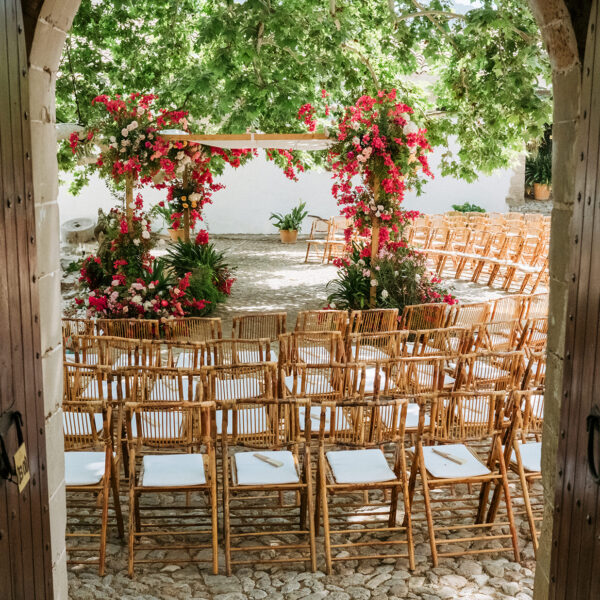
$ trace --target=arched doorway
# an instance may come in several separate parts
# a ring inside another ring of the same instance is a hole
[[[6,0],[4,4],[7,39],[22,54],[6,55],[6,62],[12,69],[11,91],[26,90],[14,78],[28,77],[29,93],[19,98],[3,95],[3,106],[12,106],[15,112],[0,123],[4,139],[3,160],[10,152],[25,159],[23,170],[13,173],[13,185],[6,199],[6,212],[16,201],[21,207],[18,215],[2,222],[6,239],[15,241],[6,255],[7,270],[14,269],[19,293],[3,297],[4,304],[23,309],[14,312],[13,339],[21,349],[11,357],[11,364],[23,364],[25,370],[13,370],[5,378],[4,389],[18,389],[27,412],[29,445],[35,436],[38,451],[31,454],[40,483],[38,497],[30,502],[8,494],[7,501],[22,506],[12,519],[40,521],[45,555],[36,557],[15,572],[22,580],[42,565],[45,571],[53,570],[55,598],[66,598],[66,557],[64,549],[64,504],[60,405],[61,401],[60,292],[59,237],[57,195],[57,169],[54,140],[54,93],[55,77],[66,34],[79,5],[77,1]],[[584,161],[576,142],[580,120],[580,102],[582,86],[589,74],[581,72],[591,2],[531,0],[532,5],[550,55],[553,68],[555,103],[554,115],[555,173],[559,174],[553,214],[551,261],[551,332],[549,342],[549,381],[547,427],[544,460],[548,506],[542,553],[538,562],[536,592],[539,598],[547,597],[550,578],[550,559],[556,448],[560,430],[560,408],[563,395],[562,378],[565,349],[564,336],[569,317],[567,300],[571,273],[566,269],[574,246],[567,223],[571,222],[577,191],[575,176],[575,163]],[[42,597],[53,580],[49,575],[36,586],[14,592],[17,597]],[[28,224],[20,230],[21,244],[29,242],[31,248],[26,253],[8,231],[16,221]],[[34,543],[35,533],[26,528],[27,537]],[[24,544],[18,551],[25,557],[28,549]],[[5,129],[12,132],[12,139],[4,135]],[[29,382],[28,394],[23,386],[24,380]],[[12,576],[8,570],[2,570],[2,575]],[[37,310],[37,294],[42,300]],[[21,303],[29,296],[30,304]],[[12,316],[5,323],[10,326]]]

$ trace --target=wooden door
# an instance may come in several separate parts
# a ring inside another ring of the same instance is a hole
[[[567,313],[563,390],[557,461],[557,475],[550,578],[550,597],[557,600],[568,599],[586,600],[600,598],[600,486],[594,482],[588,464],[588,435],[586,431],[586,420],[595,402],[600,405],[600,153],[600,45],[595,29],[598,19],[599,2],[594,1],[591,10],[583,71],[580,129],[577,152],[579,158],[576,179],[576,194],[571,239],[574,250],[569,272],[570,283]]]
[[[31,163],[31,142],[28,115],[28,74],[21,4],[19,0],[0,0],[0,414],[10,409],[19,411],[23,415],[25,444],[29,456],[30,482],[20,495],[15,484],[0,478],[0,599],[5,600],[29,600],[53,597],[44,424],[37,283],[35,278],[37,253]],[[8,449],[14,451],[17,442],[13,426],[7,440]]]

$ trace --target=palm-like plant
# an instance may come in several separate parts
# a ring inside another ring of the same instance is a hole
[[[298,206],[294,207],[291,212],[286,214],[278,213],[271,213],[270,220],[274,221],[274,226],[281,230],[295,230],[299,231],[303,220],[308,215],[308,211],[305,210],[306,202],[300,202]]]
[[[179,241],[169,245],[165,259],[165,263],[174,270],[177,275],[182,277],[188,272],[193,272],[199,265],[204,265],[210,268],[213,272],[215,279],[219,281],[228,276],[233,269],[227,263],[223,252],[216,250],[213,244],[196,244],[193,242]]]

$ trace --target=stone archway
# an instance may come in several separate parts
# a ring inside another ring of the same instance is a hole
[[[55,87],[56,75],[65,39],[79,5],[79,0],[22,0],[30,66],[30,107],[32,140],[33,180],[38,248],[38,273],[41,302],[40,320],[45,403],[47,456],[51,466],[48,470],[55,598],[67,598],[66,559],[64,539],[65,511],[60,408],[62,393],[61,362],[60,283],[58,193],[58,172],[55,147]],[[575,189],[576,139],[580,113],[581,67],[591,0],[530,0],[552,63],[555,105],[554,110],[554,205],[552,217],[550,320],[548,347],[548,373],[543,460],[546,509],[540,555],[537,563],[535,596],[540,599],[548,597],[556,452],[560,414],[567,294],[566,270],[571,250],[569,239]]]

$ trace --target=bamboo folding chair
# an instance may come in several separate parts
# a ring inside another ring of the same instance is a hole
[[[548,317],[537,317],[528,320],[523,332],[522,347],[531,352],[538,352],[542,351],[546,348],[548,327]]]
[[[276,312],[272,313],[257,313],[233,317],[232,338],[248,339],[267,338],[273,342],[278,340],[278,336],[286,332],[286,325],[287,313],[283,312]]]
[[[495,351],[508,351],[516,349],[521,349],[524,341],[523,334],[521,330],[521,322],[517,319],[503,321],[494,321],[481,324],[473,328],[474,340],[474,350]]]
[[[398,309],[367,309],[365,310],[353,310],[349,315],[348,333],[362,333],[377,332],[394,331],[398,329]]]
[[[333,402],[324,403],[321,408],[315,518],[318,533],[321,521],[324,529],[324,541],[327,573],[332,573],[332,563],[336,561],[375,559],[407,559],[410,569],[415,567],[410,504],[408,496],[408,471],[404,447],[404,434],[407,406],[407,399],[381,399],[377,401],[345,401],[340,404]],[[397,523],[397,511],[400,498],[404,509],[405,524]],[[393,462],[391,467],[381,448],[385,444],[392,453]],[[339,406],[343,411],[343,418],[329,418],[329,415],[337,415]],[[377,540],[362,538],[364,534],[377,536]]]
[[[147,346],[134,339],[109,336],[73,336],[76,363],[85,364],[94,364],[108,366],[116,369],[151,364],[153,358],[151,354],[146,351]]]
[[[280,365],[289,365],[297,363],[322,364],[341,363],[345,362],[344,342],[340,331],[294,331],[294,332],[280,336],[279,340],[281,360]]]
[[[218,573],[217,483],[215,451],[209,425],[214,418],[214,402],[163,402],[140,402],[127,404],[127,427],[129,451],[129,516],[128,573],[133,576],[136,563],[164,563],[168,564],[211,563],[213,575]],[[162,494],[167,495],[170,501],[166,507],[154,502],[144,503],[143,499],[151,495],[155,498]],[[169,547],[178,552],[176,557],[169,556]],[[181,551],[188,551],[189,557],[181,558]],[[136,558],[138,552],[143,552],[145,558]],[[207,551],[211,557],[204,558]]]
[[[532,294],[528,297],[525,311],[521,318],[533,319],[548,316],[548,311],[549,293],[547,292]]]
[[[491,312],[491,306],[489,302],[476,302],[478,303],[458,304],[450,306],[448,313],[448,317],[445,323],[446,327],[454,326],[465,327],[471,327],[485,322],[489,319]]]
[[[486,229],[482,229],[473,231],[468,243],[462,252],[456,254],[456,268],[454,274],[454,279],[461,279],[464,273],[469,280],[476,267],[481,256],[485,255],[491,242],[492,234]]]
[[[199,377],[194,371],[185,369],[173,369],[161,367],[143,367],[135,370],[137,380],[135,398],[143,403],[160,402],[192,402],[198,399],[200,393],[198,389]]]
[[[209,340],[222,338],[221,318],[195,317],[169,319],[165,325],[165,334],[167,339],[175,341],[202,342]]]
[[[429,304],[409,305],[405,306],[400,321],[402,329],[409,330],[434,329],[443,327],[446,321],[446,317],[448,305],[445,303],[427,303]]]
[[[67,318],[63,317],[62,322],[63,360],[74,358],[69,354],[72,354],[73,346],[73,337],[83,335],[93,335],[95,332],[95,321],[87,319]]]
[[[96,324],[97,331],[99,335],[106,335],[115,337],[139,339],[156,339],[160,337],[159,324],[159,320],[147,319],[137,319],[97,319]]]
[[[545,350],[540,352],[531,352],[527,361],[522,380],[521,389],[526,390],[537,390],[544,389],[545,385],[546,353]]]
[[[65,485],[67,497],[67,533],[69,564],[98,564],[99,574],[104,575],[105,569],[107,534],[109,519],[109,496],[112,491],[114,515],[117,525],[119,537],[124,538],[124,529],[119,497],[118,483],[120,456],[113,453],[113,443],[111,434],[112,422],[112,405],[104,400],[92,401],[69,400],[63,402],[63,424],[65,451]],[[96,541],[99,545],[70,545],[70,541],[78,538],[88,538]],[[91,495],[91,501],[86,503],[82,496]],[[98,559],[89,558],[89,553],[98,554]],[[99,524],[97,516],[93,514],[100,508]],[[101,529],[99,533],[90,530],[97,528]],[[88,555],[80,559],[81,554]]]
[[[277,352],[271,348],[271,341],[267,338],[261,339],[228,339],[210,340],[205,343],[205,357],[204,364],[209,365],[236,365],[250,363],[270,362],[277,361]]]
[[[248,410],[251,405],[244,403],[244,411],[237,411],[238,403],[234,401],[223,402],[223,429],[230,431],[230,421],[236,418],[237,428],[232,428],[232,434],[221,436],[222,444],[223,523],[226,572],[230,576],[234,567],[244,565],[251,566],[261,563],[282,564],[303,562],[314,572],[316,568],[316,553],[310,448],[310,401],[289,398],[259,402],[263,418],[255,419],[256,411]],[[250,416],[240,424],[244,414]]]
[[[348,334],[346,341],[346,357],[348,362],[371,364],[375,362],[381,362],[392,358],[396,358],[407,354],[407,347],[409,332],[402,330],[397,331],[358,333]]]
[[[433,399],[428,433],[424,435],[424,410],[419,422],[419,431],[409,486],[409,498],[414,515],[415,509],[414,496],[417,472],[420,476],[431,549],[433,567],[437,566],[440,558],[511,552],[515,561],[519,561],[519,551],[502,440],[505,396],[504,392],[460,392],[440,395]],[[496,521],[500,490],[506,507],[506,520]],[[488,502],[489,489],[494,486],[494,498]],[[471,493],[474,486],[480,487],[480,492]],[[458,485],[459,496],[451,493]],[[468,548],[455,545],[468,543]],[[510,432],[507,440],[512,441]]]
[[[345,332],[348,315],[347,311],[341,310],[307,310],[298,312],[295,328],[295,331],[336,331]]]
[[[309,257],[311,249],[323,263],[325,259],[326,249],[327,242],[332,234],[333,224],[332,219],[314,218],[312,223],[311,228],[307,242],[307,248],[304,262],[307,264]]]
[[[509,238],[505,232],[497,232],[491,234],[483,248],[476,250],[481,250],[478,254],[471,276],[471,282],[478,283],[480,278],[485,277],[489,277],[493,271],[496,261],[504,259],[509,243]]]
[[[544,395],[542,391],[514,391],[511,396],[511,402],[513,410],[513,418],[516,428],[516,433],[513,437],[513,445],[508,467],[518,476],[521,490],[521,496],[513,495],[513,508],[515,515],[525,514],[528,522],[534,551],[537,557],[539,544],[540,528],[543,516],[543,493],[540,486],[534,491],[534,483],[540,481],[542,476],[541,467],[541,438],[543,423]],[[517,506],[517,500],[523,500],[523,509]]]
[[[502,321],[510,321],[522,318],[524,308],[528,300],[527,295],[511,295],[497,298],[493,303],[492,311],[489,319],[491,322]]]
[[[243,426],[228,436],[222,436],[223,527],[226,574],[230,576],[235,566],[263,564],[305,563],[313,573],[316,569],[316,552],[310,452],[310,402],[303,399],[289,398],[284,400],[260,401],[263,419],[247,418]],[[231,419],[240,419],[235,400],[223,403],[223,428],[230,429]],[[245,404],[245,414],[257,414],[248,410],[251,404]],[[305,409],[301,418],[299,408]]]
[[[166,357],[164,360],[161,359],[163,365],[170,368],[191,369],[195,370],[200,368],[206,364],[206,346],[205,342],[200,342],[180,340],[166,340],[161,346],[165,349]]]
[[[518,387],[524,372],[524,360],[525,356],[523,351],[511,351],[507,352],[477,352],[459,356],[455,376],[455,390],[488,391],[511,390]]]
[[[455,357],[459,354],[468,352],[472,344],[472,334],[469,328],[462,327],[445,327],[445,328],[414,330],[409,332],[409,338],[406,343],[407,355],[414,356],[441,355],[449,357]]]

